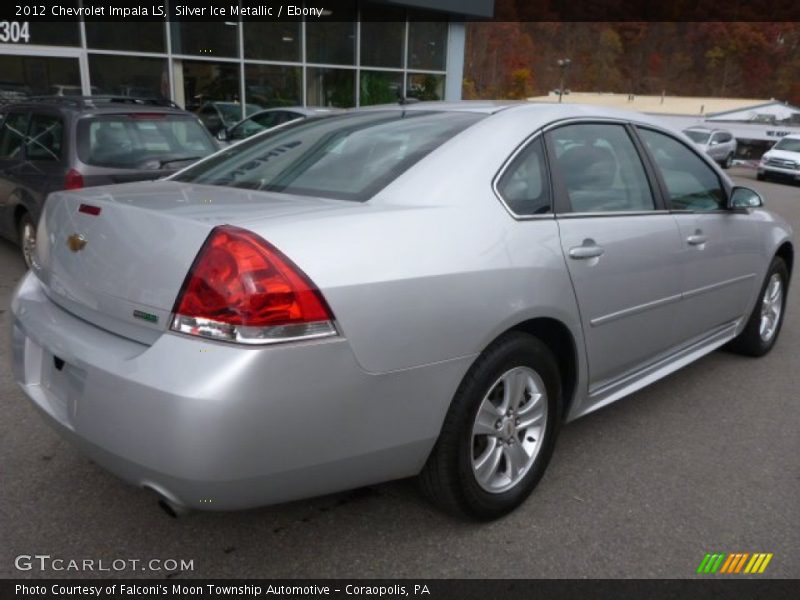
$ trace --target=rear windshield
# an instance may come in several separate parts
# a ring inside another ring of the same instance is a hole
[[[174,179],[180,181],[357,201],[366,201],[426,155],[455,135],[485,116],[473,113],[393,110],[360,112],[294,121],[280,128],[263,133],[231,147],[206,161],[179,173]]]
[[[105,167],[133,169],[166,169],[179,167],[181,162],[202,158],[217,150],[214,143],[196,117],[163,113],[143,113],[138,114],[106,115],[84,118],[79,121],[77,137],[79,159],[86,164]]]
[[[800,152],[800,139],[785,138],[776,143],[773,147],[773,149],[795,152]]]
[[[693,142],[703,144],[701,143],[706,143],[709,139],[710,133],[700,131],[692,130],[685,130],[684,132]]]

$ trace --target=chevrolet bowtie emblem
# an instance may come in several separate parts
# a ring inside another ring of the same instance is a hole
[[[67,239],[67,245],[69,249],[73,252],[77,252],[81,250],[85,247],[87,243],[87,239],[81,234],[71,234]]]

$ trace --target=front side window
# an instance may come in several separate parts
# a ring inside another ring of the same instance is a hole
[[[634,212],[655,210],[654,198],[642,162],[628,133],[623,125],[613,124],[594,124],[586,123],[561,127],[549,133],[549,142],[555,155],[554,167],[565,186],[572,212],[580,213],[603,212]]]
[[[670,136],[648,129],[639,129],[640,135],[662,175],[668,194],[672,209],[679,210],[706,211],[724,209],[726,202],[726,194],[716,173],[707,163],[691,150]]]
[[[528,216],[547,213],[551,212],[551,199],[542,139],[538,138],[532,142],[519,154],[515,158],[498,181],[497,190],[511,211],[518,216]]]
[[[0,159],[17,159],[21,158],[23,144],[27,132],[29,117],[29,113],[10,113],[5,117],[0,130]]]
[[[58,116],[48,115],[34,115],[31,121],[28,140],[26,144],[26,150],[27,158],[33,160],[59,161],[61,157],[63,130],[63,122]]]
[[[297,120],[283,127],[235,145],[176,176],[176,180],[197,183],[357,201],[366,201],[430,152],[463,130],[483,118],[480,114],[455,112],[421,111],[406,112],[393,110],[338,115]]]
[[[204,157],[217,150],[197,120],[190,117],[144,113],[144,114],[98,116],[80,120],[78,128],[78,154],[82,162],[92,165],[112,168],[155,169],[177,167],[181,162]]]

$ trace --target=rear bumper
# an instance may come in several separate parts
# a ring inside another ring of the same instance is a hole
[[[21,282],[12,302],[12,359],[15,381],[54,427],[98,463],[133,484],[153,488],[179,505],[204,509],[235,509],[281,502],[412,475],[420,470],[437,436],[450,399],[471,360],[461,359],[383,375],[371,375],[360,369],[346,340],[341,338],[261,348],[245,348],[166,333],[150,346],[102,330],[61,309],[45,295],[38,280],[30,272]]]

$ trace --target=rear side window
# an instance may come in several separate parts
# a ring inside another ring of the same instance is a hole
[[[466,128],[483,118],[479,113],[393,110],[358,112],[329,117],[310,118],[296,121],[276,130],[242,142],[183,172],[174,179],[181,181],[356,201],[367,200],[433,150]]]
[[[694,130],[685,130],[684,133],[686,135],[694,142],[700,144],[704,144],[708,142],[710,137],[710,134],[706,132]]]
[[[16,159],[21,158],[24,140],[27,132],[29,117],[29,113],[10,113],[5,117],[0,128],[0,159]]]
[[[565,186],[572,212],[582,213],[601,212],[634,212],[655,210],[654,199],[645,170],[638,153],[624,125],[586,123],[561,127],[548,134],[556,158],[554,168],[558,171]]]
[[[648,129],[639,129],[640,135],[661,173],[670,199],[671,209],[682,210],[705,211],[723,209],[726,203],[726,193],[715,171],[695,153],[678,141],[667,135]]]
[[[53,115],[34,115],[31,120],[26,149],[27,158],[32,160],[55,161],[60,161],[62,156],[63,122],[60,117]]]
[[[194,117],[156,113],[138,115],[113,115],[84,118],[78,124],[78,154],[82,162],[91,165],[115,168],[146,169],[168,168],[181,161],[205,157],[216,149],[201,124]]]
[[[522,150],[512,161],[499,180],[497,186],[497,191],[513,213],[519,216],[527,216],[550,213],[552,206],[549,183],[544,155],[544,147],[541,136]]]

